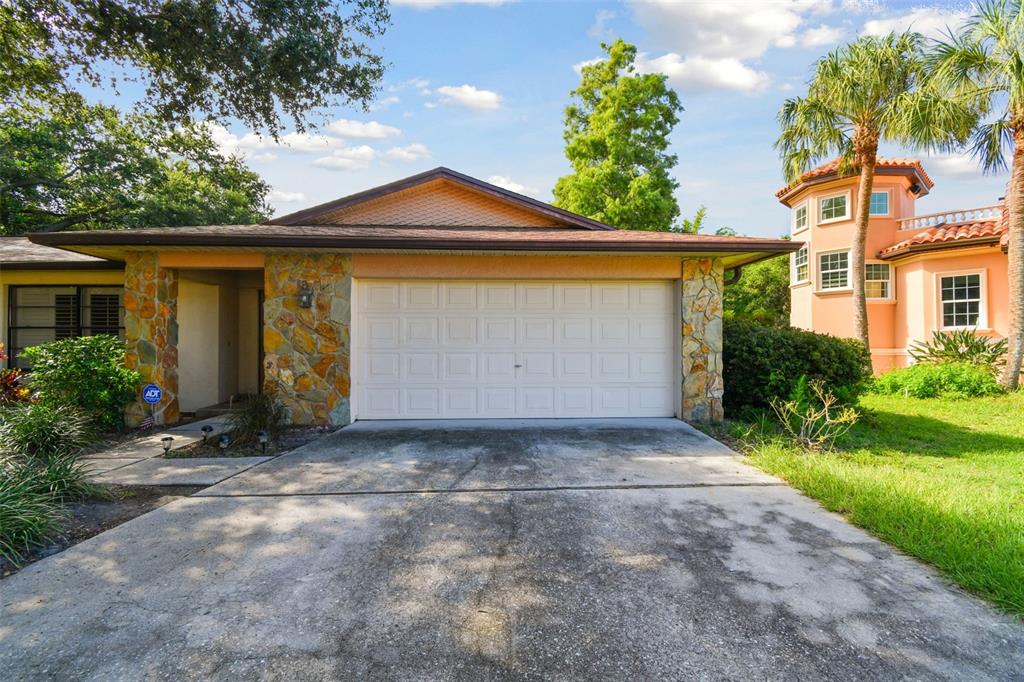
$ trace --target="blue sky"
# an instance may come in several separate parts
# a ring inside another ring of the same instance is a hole
[[[392,3],[392,26],[375,45],[390,65],[372,112],[340,108],[324,112],[327,125],[311,135],[285,137],[285,146],[263,141],[236,125],[214,131],[225,150],[240,150],[273,187],[272,203],[279,215],[441,165],[550,201],[555,180],[570,169],[562,153],[561,114],[579,77],[573,66],[600,55],[599,42],[621,36],[639,47],[642,69],[666,73],[686,108],[672,137],[672,151],[678,155],[679,200],[684,215],[692,215],[701,204],[708,206],[710,227],[729,226],[743,234],[773,236],[787,231],[788,213],[773,197],[782,183],[779,159],[772,145],[777,135],[776,113],[785,98],[802,94],[814,60],[837,45],[860,34],[913,27],[928,35],[961,21],[969,8],[963,4],[873,2],[861,0],[797,0],[793,2],[679,2],[581,2],[401,0]],[[937,187],[918,206],[918,213],[994,204],[1005,188],[1006,175],[983,177],[969,157],[924,159]],[[908,155],[902,150],[886,147],[885,154]]]

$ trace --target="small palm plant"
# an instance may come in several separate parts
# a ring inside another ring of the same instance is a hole
[[[964,362],[988,368],[996,376],[1005,363],[1005,356],[1007,352],[1007,339],[995,339],[977,334],[975,330],[965,329],[949,332],[935,331],[930,342],[915,343],[908,352],[917,363],[935,363]]]
[[[793,182],[819,162],[831,156],[840,156],[840,174],[860,173],[856,210],[856,236],[850,253],[856,337],[869,347],[864,268],[871,193],[880,142],[889,141],[918,146],[950,147],[968,136],[971,123],[966,108],[950,100],[939,97],[925,86],[924,39],[919,33],[907,32],[881,37],[865,36],[830,53],[818,61],[806,96],[786,100],[778,115],[781,132],[775,146],[780,150],[787,180]]]
[[[1010,326],[1007,362],[1000,382],[1009,389],[1018,388],[1024,355],[1024,4],[1019,0],[988,0],[978,5],[976,12],[957,33],[949,35],[949,40],[935,44],[927,63],[934,85],[943,91],[948,100],[968,104],[974,113],[972,145],[974,154],[987,173],[1005,169],[1008,155],[1012,161],[1006,204],[1009,216],[1009,262]]]

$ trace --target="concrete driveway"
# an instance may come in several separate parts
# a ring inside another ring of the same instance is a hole
[[[593,679],[1018,679],[1024,666],[1024,626],[992,610],[773,479],[740,463],[726,448],[672,419],[623,422],[549,422],[424,428],[424,424],[358,424],[207,489],[195,497],[167,505],[0,581],[0,669],[5,680],[16,679]]]

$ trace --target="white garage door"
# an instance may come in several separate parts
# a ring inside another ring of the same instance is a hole
[[[673,287],[670,282],[615,282],[387,281],[359,281],[355,323],[356,344],[354,365],[358,419],[670,416],[674,415],[675,323]]]

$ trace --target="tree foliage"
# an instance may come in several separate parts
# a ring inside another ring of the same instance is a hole
[[[635,66],[636,48],[620,39],[611,45],[601,44],[607,58],[582,68],[580,85],[571,93],[574,99],[565,112],[565,152],[574,172],[559,179],[554,190],[555,205],[625,229],[646,230],[669,230],[680,211],[674,193],[679,184],[669,174],[678,157],[667,153],[670,134],[682,109],[678,96],[667,84],[667,78],[660,74],[639,74]]]
[[[268,185],[237,157],[222,158],[205,126],[186,126],[169,133],[158,121],[139,115],[122,116],[112,107],[83,104],[79,99],[76,106],[53,109],[46,107],[0,109],[0,233],[10,235],[33,231],[260,222],[269,216]]]
[[[214,119],[234,118],[251,128],[276,133],[282,129],[281,115],[289,116],[300,131],[304,128],[309,110],[335,103],[367,105],[382,75],[384,64],[365,42],[382,34],[390,20],[385,0],[73,0],[22,0],[0,3],[0,97],[7,104],[61,96],[72,90],[71,81],[79,80],[95,87],[115,87],[141,70],[147,108],[164,123],[185,124],[199,111]]]
[[[774,327],[788,327],[791,309],[789,259],[785,255],[772,258],[742,267],[739,280],[725,287],[723,305],[726,318],[743,320]]]
[[[1009,263],[1010,321],[1008,358],[1000,383],[1009,388],[1018,388],[1024,357],[1024,4],[1019,0],[990,0],[980,4],[959,32],[936,44],[929,54],[928,65],[932,80],[942,96],[954,102],[966,104],[973,113],[971,143],[973,153],[985,170],[991,172],[1007,168],[1007,157],[1011,158],[1006,204],[1009,215]]]
[[[819,162],[831,156],[840,157],[840,173],[860,172],[856,216],[856,235],[850,257],[853,279],[854,316],[857,337],[867,346],[869,342],[865,287],[863,278],[870,198],[879,142],[890,141],[916,146],[951,147],[966,137],[970,124],[966,109],[958,103],[938,94],[927,83],[924,59],[924,39],[920,34],[908,32],[880,37],[864,36],[830,53],[817,62],[806,96],[786,100],[779,114],[781,133],[775,145],[781,152],[786,179],[792,182]]]

